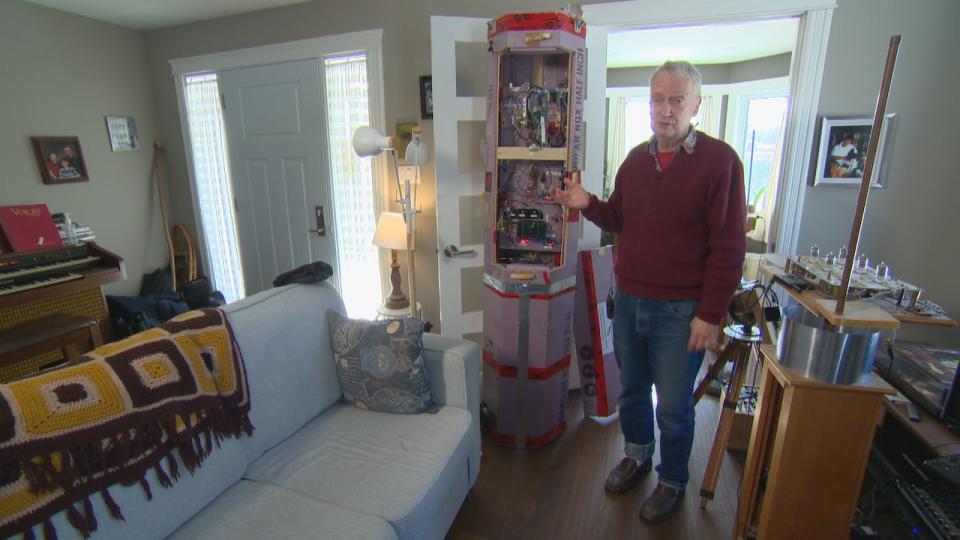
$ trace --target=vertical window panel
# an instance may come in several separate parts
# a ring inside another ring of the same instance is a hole
[[[193,163],[203,237],[207,248],[208,264],[213,288],[220,291],[227,302],[233,302],[245,296],[245,288],[241,269],[233,208],[233,198],[229,177],[220,92],[216,73],[187,75],[184,79],[184,94],[193,159]]]
[[[372,241],[376,226],[376,217],[373,172],[370,159],[363,159],[356,155],[351,144],[353,132],[358,126],[370,125],[370,115],[367,76],[367,56],[361,53],[324,59],[331,183],[336,215],[335,225],[339,275],[342,295],[349,315],[355,317],[374,318],[381,300],[381,284],[378,252]]]

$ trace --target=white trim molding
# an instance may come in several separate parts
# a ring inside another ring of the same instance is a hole
[[[770,245],[775,252],[788,255],[795,251],[801,223],[804,198],[811,156],[824,65],[833,10],[837,7],[837,0],[684,0],[668,4],[658,0],[630,0],[619,2],[585,5],[582,9],[588,27],[604,26],[610,29],[631,29],[716,23],[780,17],[799,17],[797,41],[791,58],[789,107],[787,115],[784,154],[781,166],[781,179],[776,212],[771,228],[777,233]]]
[[[614,28],[636,28],[684,25],[700,23],[740,21],[779,17],[799,16],[811,11],[836,8],[838,0],[683,0],[666,4],[659,0],[626,0],[628,1],[583,5],[584,19],[588,25],[602,25]]]
[[[173,75],[179,75],[247,67],[323,57],[332,54],[348,53],[352,51],[379,51],[382,47],[382,28],[320,37],[289,42],[175,59],[170,60]]]
[[[783,161],[781,168],[781,187],[778,191],[777,204],[770,229],[777,233],[771,244],[772,251],[786,255],[795,254],[801,225],[809,166],[813,152],[816,122],[824,66],[832,17],[832,9],[817,9],[809,11],[801,18],[796,49],[791,61],[791,79]]]

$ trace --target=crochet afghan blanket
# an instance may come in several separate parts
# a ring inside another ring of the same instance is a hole
[[[238,347],[223,312],[214,308],[187,312],[158,327],[99,348],[59,368],[0,385],[0,539],[19,532],[27,539],[33,539],[32,526],[42,523],[47,540],[57,538],[50,517],[65,509],[68,521],[85,536],[98,528],[90,498],[99,492],[114,519],[124,519],[107,488],[115,483],[140,484],[149,500],[152,496],[145,475],[153,468],[160,484],[167,488],[180,476],[174,451],[191,474],[223,438],[253,433],[248,414],[250,407],[246,373]]]

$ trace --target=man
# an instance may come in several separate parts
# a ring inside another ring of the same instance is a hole
[[[691,119],[700,108],[701,73],[688,62],[665,62],[651,77],[651,122],[654,136],[631,151],[617,173],[614,190],[608,202],[604,202],[574,183],[556,194],[559,203],[582,211],[584,216],[605,230],[619,233],[615,271],[617,290],[614,314],[614,343],[623,385],[620,401],[620,417],[626,456],[610,473],[605,482],[606,490],[617,492],[629,490],[650,470],[655,447],[651,386],[657,387],[656,419],[661,432],[658,486],[641,506],[641,517],[653,523],[664,521],[679,508],[689,476],[687,466],[694,435],[693,387],[706,347],[718,339],[722,318],[740,279],[745,251],[745,199],[742,162],[728,145],[692,128]]]
[[[837,177],[854,176],[853,171],[856,170],[858,163],[857,157],[858,151],[853,142],[852,136],[848,134],[844,134],[840,144],[835,145],[831,151],[832,164],[829,170],[830,177]]]
[[[63,156],[60,160],[66,160],[69,166],[78,172],[81,170],[81,165],[80,161],[79,156],[75,154],[71,146],[68,145],[63,147]]]

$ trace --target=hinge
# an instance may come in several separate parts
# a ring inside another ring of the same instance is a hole
[[[221,106],[222,110],[225,110],[225,96],[222,92],[220,95],[221,101]]]

